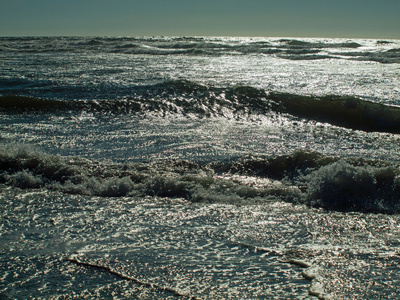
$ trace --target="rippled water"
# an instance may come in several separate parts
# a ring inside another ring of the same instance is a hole
[[[204,299],[248,298],[307,299],[310,283],[302,274],[316,277],[310,284],[316,293],[332,299],[364,299],[395,298],[399,291],[398,272],[399,216],[331,213],[277,202],[252,206],[238,206],[222,204],[200,205],[182,201],[159,198],[108,198],[61,194],[46,191],[18,192],[6,188],[2,193],[1,201],[4,209],[2,213],[2,290],[18,298],[36,297],[73,298],[113,297],[176,298],[171,292],[163,292],[162,287],[172,288],[180,293]],[[97,268],[78,265],[67,260],[69,256],[101,267]],[[153,288],[122,278],[115,272],[145,283],[155,284]],[[285,263],[291,259],[308,263],[310,268],[302,268],[295,264]],[[112,269],[115,274],[110,274],[104,267]]]

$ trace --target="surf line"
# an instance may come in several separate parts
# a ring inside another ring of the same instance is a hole
[[[130,276],[124,274],[114,270],[109,267],[88,262],[85,262],[79,259],[78,259],[76,255],[72,255],[65,260],[74,263],[80,266],[89,267],[105,271],[122,279],[127,280],[146,287],[153,288],[163,291],[169,292],[176,296],[180,297],[184,297],[191,300],[200,300],[202,299],[178,291],[178,290],[168,287],[164,287],[157,284],[146,282],[134,277]]]

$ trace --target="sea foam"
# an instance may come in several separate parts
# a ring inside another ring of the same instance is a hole
[[[329,157],[317,153],[300,150],[288,155],[266,158],[243,158],[230,161],[204,164],[175,160],[165,160],[125,164],[87,160],[76,157],[71,158],[51,155],[22,145],[1,146],[0,153],[1,170],[0,180],[4,184],[26,189],[44,187],[69,193],[110,197],[148,195],[153,196],[186,199],[193,202],[250,204],[274,201],[285,201],[306,204],[313,207],[320,207],[330,210],[376,212],[394,213],[400,211],[400,203],[397,196],[400,190],[399,168],[380,161],[370,161]],[[256,177],[272,179],[260,184]],[[253,180],[249,179],[248,175],[255,176]],[[240,180],[243,175],[247,180]]]

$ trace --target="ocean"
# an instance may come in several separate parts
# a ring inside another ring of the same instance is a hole
[[[163,37],[1,37],[0,45],[0,299],[400,299],[400,40],[294,38]]]

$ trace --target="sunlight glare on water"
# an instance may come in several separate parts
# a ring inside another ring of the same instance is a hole
[[[235,299],[395,299],[399,293],[400,187],[399,145],[400,119],[399,91],[399,40],[242,38],[172,37],[79,37],[0,38],[0,237],[0,299]]]

